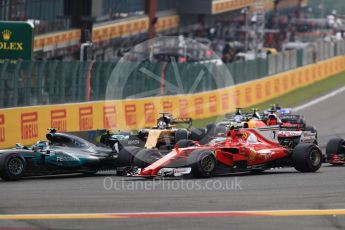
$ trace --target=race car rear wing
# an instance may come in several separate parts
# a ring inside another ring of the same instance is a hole
[[[189,127],[193,126],[192,125],[192,118],[174,118],[172,121],[173,126],[175,124],[188,124]]]

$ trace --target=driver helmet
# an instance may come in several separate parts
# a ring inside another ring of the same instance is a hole
[[[243,116],[241,115],[236,115],[234,118],[235,122],[240,123],[242,122],[243,118]]]
[[[280,104],[275,104],[275,109],[277,110],[281,110],[281,108]]]
[[[159,121],[157,125],[158,129],[166,129],[167,127],[167,123],[166,122],[161,120],[162,121]]]

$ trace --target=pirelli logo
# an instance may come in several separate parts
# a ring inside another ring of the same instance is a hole
[[[262,97],[262,85],[261,84],[257,84],[256,87],[256,97],[257,99],[261,99]]]
[[[280,79],[275,79],[274,84],[274,92],[276,93],[280,93]]]
[[[134,104],[128,104],[130,105],[125,105],[125,115],[126,125],[131,126],[133,126],[137,124],[136,111],[136,105]]]
[[[5,126],[4,128],[5,122],[5,118],[4,114],[1,114],[0,117],[0,142],[4,142],[5,140]]]
[[[38,138],[38,113],[36,112],[33,112],[29,113],[25,113],[21,114],[21,136],[22,140],[25,140],[34,138]]]
[[[251,87],[247,87],[246,89],[245,87],[245,100],[247,104],[250,104],[252,101],[252,89]]]
[[[198,115],[202,115],[204,113],[203,106],[204,103],[202,102],[204,102],[202,97],[198,97],[200,98],[196,98],[194,102],[195,104],[195,114]]]
[[[230,105],[229,94],[223,94],[222,97],[222,110],[224,111],[228,111],[230,109]]]
[[[57,128],[60,132],[64,132],[67,131],[67,114],[66,109],[59,109],[55,110],[52,110],[51,113],[51,127]]]
[[[217,98],[216,96],[213,96],[209,97],[209,112],[214,113],[218,112],[217,111]]]
[[[171,114],[173,113],[173,102],[169,101],[164,101],[163,104],[163,111]]]
[[[239,107],[240,106],[241,98],[240,100],[241,93],[239,89],[237,89],[234,94],[234,98],[232,99],[234,99],[234,103],[236,107]]]
[[[80,130],[92,130],[93,128],[93,109],[90,105],[89,107],[83,107],[79,108],[79,126]]]
[[[155,107],[153,103],[145,103],[144,106],[145,120],[145,124],[150,124],[155,122]]]
[[[271,82],[269,81],[268,80],[265,84],[265,96],[267,97],[271,96]]]
[[[104,128],[108,129],[112,129],[116,128],[116,107],[114,106],[105,106],[104,105],[103,110]]]
[[[186,99],[181,99],[180,98],[179,103],[180,117],[188,117],[188,100]]]

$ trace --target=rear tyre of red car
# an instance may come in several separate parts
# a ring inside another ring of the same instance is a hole
[[[345,140],[341,138],[333,138],[327,143],[326,150],[327,161],[329,161],[332,159],[333,155],[345,154],[345,150],[344,148],[345,144]],[[339,164],[333,163],[330,164],[337,165],[344,165],[341,163],[337,163]]]
[[[305,129],[305,131],[309,131],[313,133],[317,133],[317,129],[313,126],[306,126]]]
[[[192,128],[191,131],[190,138],[188,138],[194,141],[201,141],[204,137],[205,139],[206,133],[206,129],[204,128]]]
[[[177,144],[179,148],[185,148],[190,147],[195,145],[193,141],[191,140],[179,140],[177,143]]]
[[[23,176],[25,172],[26,164],[25,160],[20,154],[14,153],[9,153],[11,154],[6,154],[0,157],[0,177],[4,180],[9,181],[13,181],[20,180]]]
[[[133,165],[138,167],[139,168],[144,168],[150,165],[161,158],[162,158],[162,154],[157,150],[153,149],[141,149],[136,155],[133,160]]]
[[[175,134],[175,141],[176,143],[181,140],[188,139],[188,131],[183,129],[180,129],[176,131]]]
[[[125,147],[119,151],[117,161],[119,167],[126,166],[131,166],[135,157],[140,150],[142,150],[142,148],[138,147],[131,146],[127,146]]]
[[[194,177],[203,178],[207,178],[213,176],[214,173],[216,169],[217,163],[216,159],[212,151],[206,150],[194,150],[191,154],[188,159],[188,163],[192,168],[192,174]]]
[[[322,161],[322,153],[321,151],[316,145],[312,144],[303,143],[298,145],[297,145],[293,151],[292,160],[293,158],[293,165],[297,171],[302,172],[315,172],[321,167]]]

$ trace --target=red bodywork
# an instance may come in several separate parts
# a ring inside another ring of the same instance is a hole
[[[295,123],[285,122],[281,124],[281,127],[289,130],[300,131],[304,131],[305,129],[304,124],[300,123]]]
[[[293,115],[289,114],[291,115],[285,115],[281,117],[282,123],[281,122],[281,127],[289,130],[298,131],[304,131],[306,126],[304,122],[303,123],[304,117],[301,115]]]
[[[236,165],[236,162],[246,162],[246,167],[248,170],[257,165],[263,165],[272,163],[280,159],[287,159],[291,151],[288,149],[284,148],[277,143],[269,140],[255,130],[251,129],[243,129],[239,130],[232,130],[227,137],[220,141],[215,140],[206,145],[197,144],[194,146],[186,148],[179,148],[177,147],[168,154],[141,171],[140,176],[156,176],[160,169],[167,168],[175,162],[186,160],[193,150],[201,150],[199,149],[209,150],[213,152],[216,158],[218,166],[220,164],[232,168]],[[188,167],[188,165],[184,165],[184,167]]]
[[[336,164],[334,165],[338,164],[341,165],[345,164],[345,156],[343,155],[333,154],[330,160],[329,161],[330,164]]]

